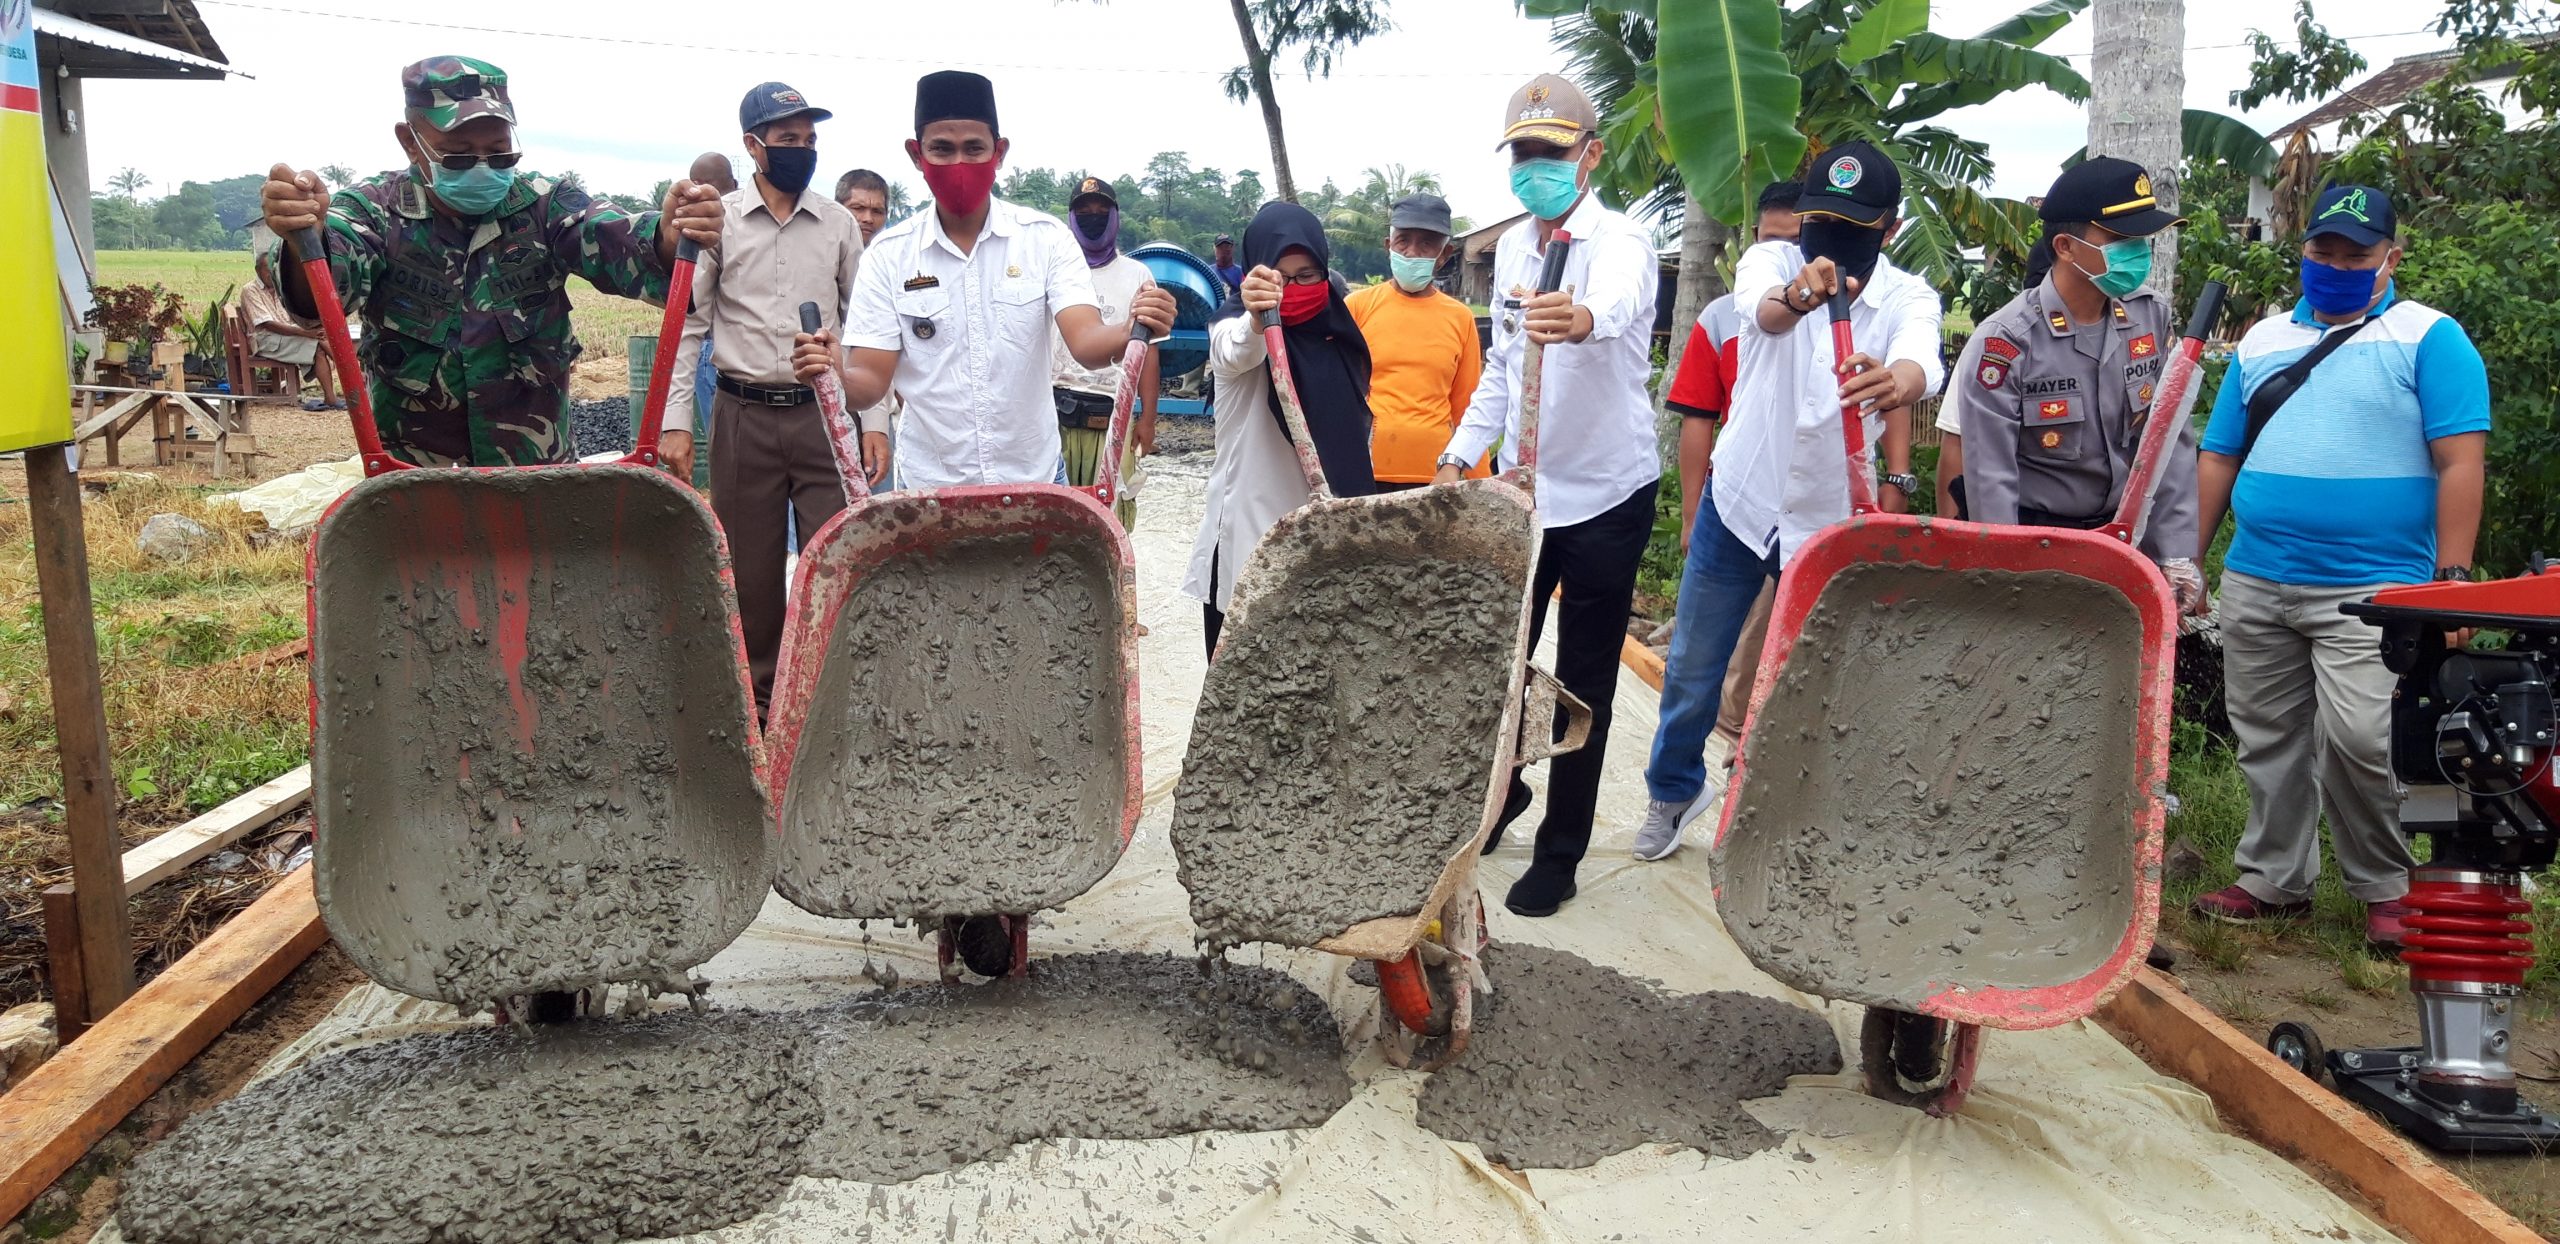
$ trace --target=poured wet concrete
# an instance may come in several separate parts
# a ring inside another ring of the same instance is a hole
[[[904,552],[862,574],[837,618],[789,779],[777,889],[815,914],[852,918],[914,918],[1030,912],[1058,905],[1088,890],[1117,861],[1128,782],[1120,601],[1106,546],[1049,535],[976,536],[926,555]]]
[[[2070,983],[2102,967],[2131,924],[2140,620],[2122,594],[2097,582],[2061,573],[1946,572],[1891,565],[1849,566],[1822,591],[1781,676],[1746,737],[1747,783],[1718,862],[1721,913],[1733,937],[1759,967],[1790,985],[1822,996],[1911,1009],[1950,985],[2030,987]]]
[[[1477,995],[1472,1042],[1459,1060],[1435,1073],[1421,1094],[1416,1122],[1445,1139],[1476,1142],[1492,1160],[1516,1168],[1576,1168],[1649,1142],[1685,1145],[1722,1157],[1741,1157],[1771,1146],[1779,1138],[1741,1109],[1741,1101],[1777,1094],[1791,1075],[1836,1073],[1842,1062],[1832,1028],[1824,1017],[1774,999],[1732,991],[1678,996],[1565,951],[1497,942],[1483,960],[1493,992]]]
[[[1129,953],[1041,959],[1029,980],[903,989],[811,1011],[667,1016],[532,1030],[487,1029],[406,1039],[315,1060],[192,1119],[135,1163],[118,1214],[134,1244],[319,1244],[342,1241],[501,1244],[679,1235],[739,1222],[772,1206],[795,1174],[893,1183],[1003,1155],[1014,1144],[1041,1138],[1144,1139],[1208,1130],[1260,1131],[1319,1126],[1350,1099],[1340,1035],[1329,1010],[1305,987],[1271,969]]]
[[[526,1031],[498,1028],[415,1037],[332,1055],[256,1085],[189,1122],[136,1160],[122,1188],[118,1219],[133,1244],[427,1244],[565,1240],[593,1242],[672,1235],[745,1219],[780,1196],[800,1167],[800,1150],[822,1116],[805,1042],[791,1029],[750,1014],[706,1016],[678,1014],[643,1021],[591,1023]]]
[[[322,524],[314,549],[316,895],[333,936],[374,979],[403,992],[474,1007],[521,994],[624,982],[669,983],[725,946],[753,919],[772,876],[768,806],[755,767],[720,546],[707,509],[661,473],[637,468],[568,468],[500,472],[398,471],[360,483]]]
[[[1245,624],[1232,631],[1207,675],[1185,758],[1171,833],[1194,924],[1212,945],[1262,941],[1307,947],[1370,919],[1416,913],[1450,861],[1477,833],[1498,742],[1521,606],[1519,584],[1490,566],[1448,560],[1372,557],[1317,568],[1254,602]]]

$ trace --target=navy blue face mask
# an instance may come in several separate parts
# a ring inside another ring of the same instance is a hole
[[[2340,268],[2319,262],[2306,256],[2301,260],[2300,273],[2304,299],[2316,314],[2331,316],[2341,316],[2363,311],[2375,298],[2379,269]]]

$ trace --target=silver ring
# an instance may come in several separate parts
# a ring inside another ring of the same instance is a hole
[[[1795,287],[1794,293],[1797,298],[1801,300],[1810,300],[1812,295],[1809,287],[1800,284]]]

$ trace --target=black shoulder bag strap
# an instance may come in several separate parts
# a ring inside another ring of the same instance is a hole
[[[2366,327],[2381,317],[2375,313],[2342,330],[2331,330],[2311,350],[2268,380],[2249,395],[2246,405],[2247,419],[2243,443],[2235,460],[2235,467],[2245,460],[2273,416],[2297,393],[2309,374],[2318,364]]]

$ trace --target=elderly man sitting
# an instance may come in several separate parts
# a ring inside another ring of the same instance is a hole
[[[325,405],[313,404],[311,408],[334,408],[340,405],[332,368],[317,366],[322,332],[298,324],[284,309],[276,293],[270,256],[262,251],[256,259],[256,280],[243,288],[240,303],[250,326],[250,350],[253,365],[267,362],[292,369],[289,393],[300,396],[304,370],[315,371]]]

